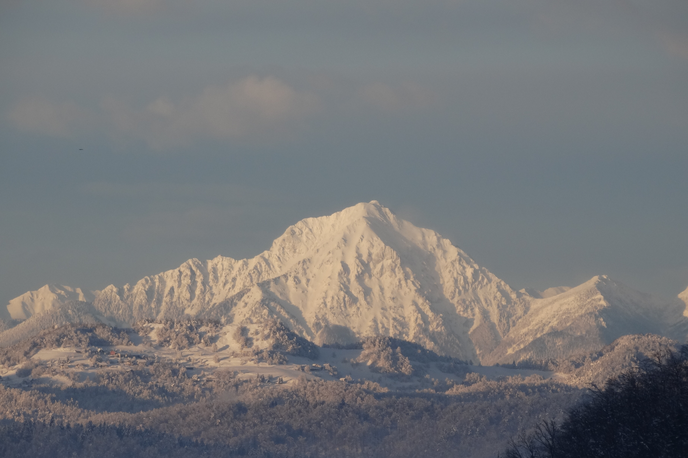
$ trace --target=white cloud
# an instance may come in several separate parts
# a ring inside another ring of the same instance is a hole
[[[16,127],[27,132],[52,136],[69,136],[75,133],[88,134],[98,133],[108,135],[116,142],[143,141],[157,151],[190,145],[199,140],[215,140],[259,144],[269,144],[292,141],[305,131],[315,119],[314,115],[336,116],[339,107],[358,116],[388,116],[423,112],[435,106],[440,99],[435,90],[413,82],[397,83],[378,82],[349,84],[335,81],[328,84],[307,79],[307,89],[300,90],[273,76],[249,76],[219,85],[208,85],[195,95],[161,96],[136,105],[119,96],[103,97],[97,109],[88,110],[72,102],[56,103],[42,98],[33,98],[20,101],[9,114]]]
[[[288,138],[301,128],[307,116],[317,110],[319,104],[316,96],[308,92],[300,92],[277,78],[250,76],[241,80],[233,81],[221,86],[208,86],[197,96],[183,98],[176,103],[167,97],[161,97],[150,103],[142,110],[136,110],[113,98],[105,99],[101,107],[107,112],[118,131],[136,137],[144,138],[153,148],[160,149],[187,143],[194,138],[236,139],[268,142]]]
[[[8,116],[11,122],[20,130],[31,133],[61,137],[70,137],[80,127],[88,123],[89,113],[84,109],[71,102],[56,103],[41,97],[33,97],[18,102],[10,111]]]
[[[103,97],[98,110],[91,112],[72,102],[58,103],[45,98],[35,97],[20,100],[8,113],[9,120],[19,129],[29,133],[52,136],[68,137],[79,131],[100,129],[118,140],[145,140],[152,148],[160,150],[181,145],[186,145],[199,138],[256,142],[274,142],[292,138],[305,126],[308,116],[317,111],[319,104],[317,96],[312,93],[299,91],[277,78],[249,76],[220,86],[207,86],[196,96],[180,97],[176,102],[168,97],[159,97],[143,107],[135,107],[117,97]]]

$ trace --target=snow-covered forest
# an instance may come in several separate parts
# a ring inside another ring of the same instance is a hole
[[[589,389],[593,381],[624,373],[655,353],[673,350],[670,340],[652,336],[627,336],[599,352],[567,361],[543,361],[501,366],[478,366],[429,351],[414,343],[379,337],[347,345],[319,347],[298,336],[275,319],[251,326],[226,325],[211,321],[142,321],[132,329],[119,329],[100,324],[59,326],[0,350],[1,455],[6,456],[253,456],[402,457],[423,456],[488,458],[505,451],[511,439],[531,437],[524,435],[548,421],[562,422],[570,409],[600,397]]]

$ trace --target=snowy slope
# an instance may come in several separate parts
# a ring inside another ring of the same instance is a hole
[[[525,288],[519,291],[522,293],[530,296],[534,298],[546,298],[561,294],[571,289],[570,287],[563,286],[559,287],[552,287],[542,291],[535,290],[534,288]]]
[[[605,276],[596,276],[584,284],[553,296],[532,301],[530,310],[508,334],[491,355],[485,358],[486,363],[508,363],[525,359],[539,359],[562,358],[598,350],[623,335],[648,333],[664,334],[671,324],[679,319],[681,311],[675,304],[632,289]]]
[[[567,373],[566,383],[576,384],[582,387],[589,387],[594,384],[601,387],[610,379],[631,368],[636,367],[643,362],[668,349],[676,351],[677,342],[667,338],[651,334],[644,334],[640,335],[627,335],[619,338],[609,345],[596,352],[568,362],[568,367],[560,367],[556,369],[560,374]]]
[[[46,329],[73,323],[98,323],[113,324],[95,310],[91,303],[75,301],[66,301],[68,302],[54,304],[51,308],[35,314],[29,319],[23,321],[16,326],[4,332],[0,333],[0,347],[5,347],[35,335]]]

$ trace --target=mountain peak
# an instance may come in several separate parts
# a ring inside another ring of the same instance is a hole
[[[392,212],[377,201],[362,202],[327,216],[305,218],[291,226],[278,238],[274,241],[266,256],[276,255],[279,260],[290,253],[305,254],[322,243],[327,243],[350,237],[359,236],[362,228],[381,224],[385,227],[391,227],[394,232],[400,231],[401,226],[413,226],[397,218]]]
[[[615,282],[607,275],[597,275],[593,277],[586,283],[588,283],[596,285],[608,285],[615,284]]]
[[[388,221],[397,220],[396,216],[386,207],[382,205],[376,200],[368,202],[362,202],[346,208],[340,211],[328,216],[313,218],[306,218],[301,222],[310,222],[314,220],[322,221],[327,220],[335,221],[344,226],[353,223],[362,219],[370,219],[370,218]]]
[[[53,308],[56,304],[60,304],[69,301],[92,301],[95,297],[95,293],[88,291],[84,291],[79,288],[72,288],[68,286],[53,284],[47,284],[35,291],[31,291],[11,300],[7,308],[8,312],[13,319],[18,320],[23,320],[37,313]]]
[[[358,204],[350,208],[362,209],[364,217],[372,217],[383,218],[387,219],[395,216],[389,209],[381,204],[377,200],[373,200],[367,203],[363,202]]]
[[[378,201],[374,200],[370,202],[362,202],[342,210],[329,216],[318,218],[319,220],[324,218],[338,221],[341,226],[347,226],[355,223],[361,220],[370,220],[370,219],[388,222],[397,220],[396,216],[387,208],[381,205]]]
[[[586,289],[594,289],[598,291],[608,293],[622,291],[636,291],[631,288],[611,278],[607,275],[596,275],[586,282],[573,289],[581,290]]]

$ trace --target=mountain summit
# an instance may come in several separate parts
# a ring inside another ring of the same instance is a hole
[[[399,218],[375,200],[353,206],[328,216],[305,219],[291,226],[273,242],[270,249],[251,259],[238,260],[220,256],[207,261],[189,260],[176,269],[145,277],[135,284],[118,287],[112,285],[95,294],[88,317],[98,317],[120,325],[130,325],[141,319],[177,319],[187,316],[238,323],[253,323],[276,317],[301,336],[320,344],[350,343],[366,336],[383,335],[415,342],[437,352],[469,360],[498,361],[575,353],[578,347],[611,343],[612,337],[634,332],[658,332],[672,319],[675,310],[650,297],[626,288],[601,275],[574,289],[556,288],[533,296],[526,290],[517,292],[433,230],[419,228]],[[12,319],[31,319],[56,306],[59,293],[41,294],[28,293],[12,301]],[[63,295],[71,300],[90,301],[85,292],[62,287]]]

